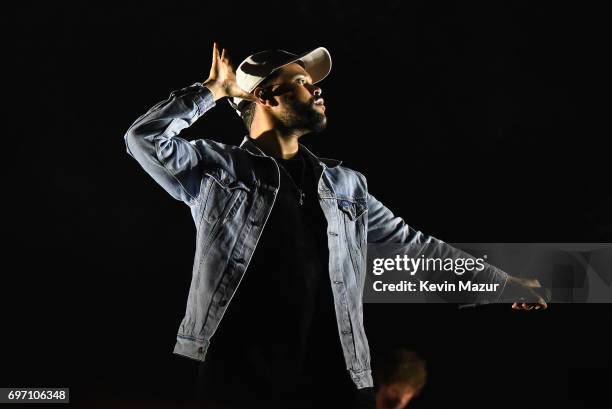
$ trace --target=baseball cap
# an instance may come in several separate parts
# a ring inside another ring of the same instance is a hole
[[[252,92],[261,83],[274,72],[286,65],[297,62],[301,62],[305,69],[312,79],[313,84],[323,80],[329,73],[331,69],[331,57],[329,51],[323,47],[319,47],[315,49],[299,55],[283,50],[268,50],[259,52],[252,55],[243,60],[236,70],[236,77],[237,85],[245,91]],[[240,116],[240,111],[249,101],[236,97],[228,98],[229,103],[237,112]]]

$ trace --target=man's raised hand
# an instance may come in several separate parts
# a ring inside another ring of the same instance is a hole
[[[247,100],[252,101],[256,100],[255,96],[241,89],[236,82],[235,72],[226,49],[224,49],[220,52],[216,41],[213,45],[213,51],[211,67],[208,79],[203,84],[212,92],[215,101],[224,97],[238,97]]]

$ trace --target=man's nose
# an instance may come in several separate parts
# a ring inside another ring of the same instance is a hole
[[[319,96],[322,94],[322,90],[319,86],[315,85],[310,85],[309,88],[310,92],[315,96]]]

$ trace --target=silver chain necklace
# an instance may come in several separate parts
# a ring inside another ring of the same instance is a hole
[[[303,190],[295,181],[288,170],[284,167],[280,161],[276,161],[279,165],[284,171],[291,181],[295,187],[297,191],[297,197],[299,205],[303,205],[304,202],[305,194]],[[303,186],[304,182],[306,164],[303,155],[297,153],[300,157],[301,167],[301,176],[300,185]]]

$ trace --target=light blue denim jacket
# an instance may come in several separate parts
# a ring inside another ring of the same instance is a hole
[[[214,334],[249,264],[274,203],[279,188],[280,172],[277,163],[258,148],[247,135],[239,147],[220,143],[207,139],[188,141],[177,135],[215,105],[211,92],[199,82],[170,94],[169,98],[155,105],[131,125],[124,137],[128,153],[171,195],[189,206],[197,231],[195,256],[185,315],[179,327],[174,353],[203,362]],[[443,242],[413,229],[369,193],[366,178],[360,173],[342,166],[339,160],[319,158],[300,143],[300,148],[310,157],[318,177],[318,196],[326,219],[329,254],[329,270],[339,334],[347,368],[357,388],[373,386],[370,365],[370,354],[363,323],[362,295],[365,278],[367,243],[414,243]],[[505,273],[491,269],[487,281],[505,283]]]

